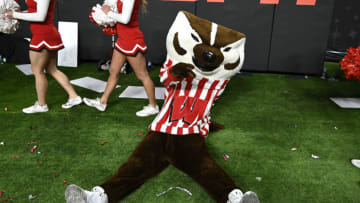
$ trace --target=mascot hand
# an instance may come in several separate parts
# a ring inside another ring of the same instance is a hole
[[[209,128],[210,132],[217,132],[221,130],[225,129],[225,126],[221,124],[213,122],[211,122]]]
[[[179,78],[196,77],[195,73],[191,70],[195,67],[191,64],[183,63],[179,63],[170,68],[170,72],[174,77]]]

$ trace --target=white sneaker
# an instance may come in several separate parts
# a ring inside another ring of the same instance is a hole
[[[35,113],[46,112],[48,111],[48,106],[46,104],[42,106],[38,104],[37,100],[34,105],[23,109],[22,110],[24,113],[29,114]]]
[[[358,159],[352,159],[351,161],[354,166],[358,168],[360,168],[360,160]]]
[[[107,106],[106,104],[102,104],[100,101],[100,98],[92,99],[87,98],[83,98],[84,103],[89,106],[92,107],[94,107],[100,111],[105,111],[105,110]]]
[[[260,202],[255,192],[249,191],[244,194],[239,189],[235,189],[231,191],[228,196],[228,200],[227,203],[258,203]]]
[[[79,96],[75,98],[70,99],[72,98],[69,98],[67,102],[64,104],[62,106],[63,109],[68,109],[76,105],[78,105],[82,103],[82,100],[80,96]]]
[[[136,113],[137,116],[140,117],[144,117],[152,115],[159,113],[159,107],[157,104],[156,107],[154,107],[149,104],[149,105],[143,107],[143,109],[137,112]]]
[[[94,187],[91,191],[85,190],[78,186],[73,184],[72,184],[67,187],[67,188],[65,192],[65,198],[67,203],[108,203],[108,199],[107,195],[104,190],[104,189],[99,186]]]

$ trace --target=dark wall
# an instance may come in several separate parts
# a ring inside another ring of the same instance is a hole
[[[185,10],[220,24],[247,34],[246,55],[244,70],[251,71],[320,74],[329,33],[333,10],[334,0],[318,0],[316,6],[296,6],[296,0],[280,1],[280,5],[269,5],[259,4],[259,0],[227,0],[223,3],[208,3],[204,0],[200,0],[196,2],[180,2],[157,0],[149,0],[148,14],[139,16],[140,27],[144,34],[148,48],[147,59],[156,64],[162,64],[166,56],[165,39],[169,28],[179,10]],[[79,59],[83,61],[97,61],[104,57],[109,57],[111,50],[111,37],[104,34],[99,27],[90,22],[88,16],[92,8],[97,2],[101,4],[102,0],[78,0],[69,2],[57,3],[56,20],[79,22]],[[28,28],[23,26],[17,34],[22,35],[29,35]]]
[[[334,3],[334,0],[318,0],[316,6],[296,6],[296,0],[288,0],[286,1],[282,1],[275,9],[274,22],[269,61],[269,70],[277,72],[319,74],[322,70],[322,65],[324,60],[325,54],[332,16]]]
[[[264,72],[268,70],[268,60],[270,48],[271,37],[274,6],[268,6],[259,4],[259,1],[249,0],[227,0],[226,3],[206,3],[206,1],[199,1],[197,8],[197,15],[200,17],[205,18],[217,23],[228,27],[246,34],[247,37],[245,53],[245,62],[243,70],[260,71]]]
[[[350,47],[358,47],[360,44],[360,0],[336,0],[335,3],[334,15],[333,15],[331,28],[330,35],[328,43],[328,49],[331,50],[344,52]]]
[[[139,21],[140,27],[144,34],[145,40],[148,47],[147,58],[155,64],[161,64],[165,61],[166,55],[166,38],[167,32],[176,16],[177,12],[180,10],[185,10],[192,13],[195,13],[196,3],[192,2],[185,3],[181,2],[168,2],[157,0],[150,0],[148,6],[148,12],[144,15],[140,14]]]

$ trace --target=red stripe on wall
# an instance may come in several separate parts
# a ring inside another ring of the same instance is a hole
[[[260,0],[260,4],[279,4],[279,0]]]
[[[216,3],[214,2],[220,3],[224,3],[224,0],[207,0],[207,2]]]
[[[297,5],[306,5],[315,6],[316,4],[316,0],[297,0],[296,6]]]

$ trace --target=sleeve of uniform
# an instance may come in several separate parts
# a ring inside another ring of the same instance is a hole
[[[167,60],[167,62],[161,67],[159,75],[160,77],[160,82],[164,84],[164,86],[171,86],[171,85],[179,83],[182,79],[183,78],[177,78],[173,76],[170,72],[170,70],[173,66],[172,62],[171,60]]]
[[[110,11],[108,14],[109,17],[123,24],[128,24],[130,21],[132,14],[135,2],[135,0],[123,0],[122,14],[118,13],[117,13]]]
[[[32,13],[22,12],[13,12],[13,17],[16,19],[33,22],[41,22],[45,21],[47,14],[50,2],[50,0],[38,0],[37,3],[37,11]]]

